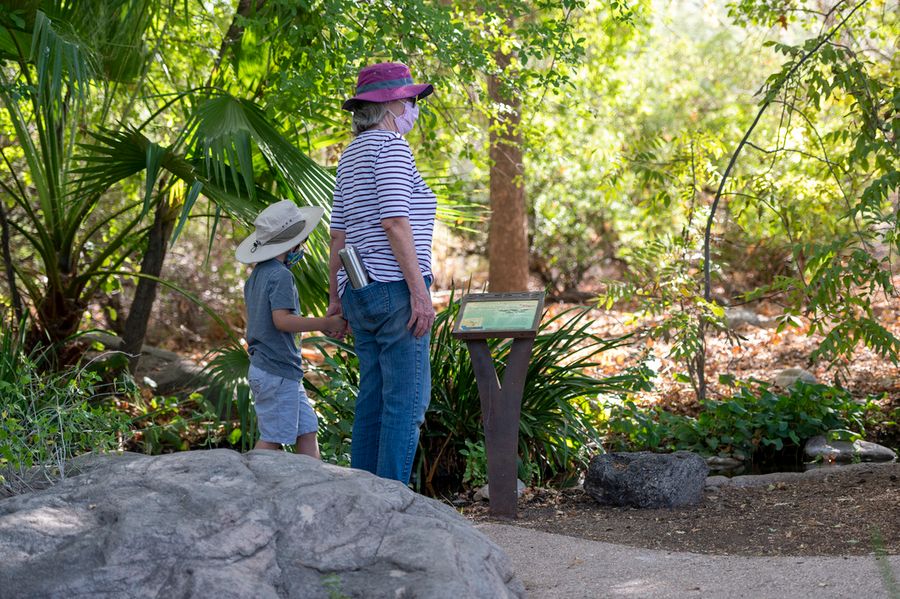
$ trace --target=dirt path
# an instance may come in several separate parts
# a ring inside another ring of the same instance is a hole
[[[557,491],[544,489],[528,490],[519,501],[519,517],[513,525],[592,540],[644,548],[722,555],[768,556],[845,555],[900,554],[900,463],[865,468],[834,469],[833,473],[820,477],[751,488],[723,488],[717,491],[707,491],[701,505],[693,508],[642,510],[601,506],[580,490]],[[479,502],[461,508],[462,514],[477,522],[490,522],[486,504]]]

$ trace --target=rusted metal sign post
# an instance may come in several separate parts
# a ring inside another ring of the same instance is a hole
[[[466,341],[472,362],[479,392],[485,436],[491,515],[515,519],[517,504],[517,483],[518,435],[522,396],[533,344],[539,327],[544,298],[543,292],[501,293],[469,294],[463,297],[457,319],[452,332],[453,336]],[[509,351],[502,384],[498,378],[487,341],[494,338],[513,340]]]

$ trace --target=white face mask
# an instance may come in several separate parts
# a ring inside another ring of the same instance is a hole
[[[398,131],[401,135],[405,135],[412,130],[419,114],[419,108],[417,105],[407,101],[408,102],[404,102],[404,112],[400,115],[395,115],[392,111],[388,110],[393,117],[394,115],[394,122]]]

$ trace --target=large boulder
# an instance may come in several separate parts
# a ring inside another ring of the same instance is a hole
[[[453,510],[439,502],[417,495],[401,484],[358,471],[327,465],[307,457],[273,451],[254,451],[244,455],[228,450],[211,450],[158,456],[100,456],[80,464],[83,472],[45,490],[0,500],[0,595],[20,597],[255,597],[259,598],[400,597],[519,597],[525,594],[504,553]]]
[[[812,459],[820,459],[826,462],[832,462],[847,463],[855,461],[864,462],[890,462],[896,460],[897,456],[892,449],[875,443],[859,440],[853,442],[833,440],[828,440],[823,434],[812,438],[807,441],[804,448],[805,456]]]
[[[612,453],[596,456],[591,459],[583,486],[585,491],[601,504],[645,508],[668,508],[695,505],[701,501],[706,479],[709,469],[705,460],[698,455],[690,452],[681,451],[669,454],[658,454],[650,452]]]

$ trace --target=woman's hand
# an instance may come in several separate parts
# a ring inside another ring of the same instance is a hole
[[[407,325],[415,337],[421,337],[430,332],[435,319],[435,311],[431,299],[430,294],[423,283],[424,295],[421,290],[410,295],[411,311],[411,317]]]
[[[428,288],[425,284],[419,265],[414,243],[412,228],[407,217],[382,218],[381,223],[385,231],[398,264],[410,290],[411,317],[407,325],[415,337],[421,337],[430,331],[435,319],[435,313]]]

